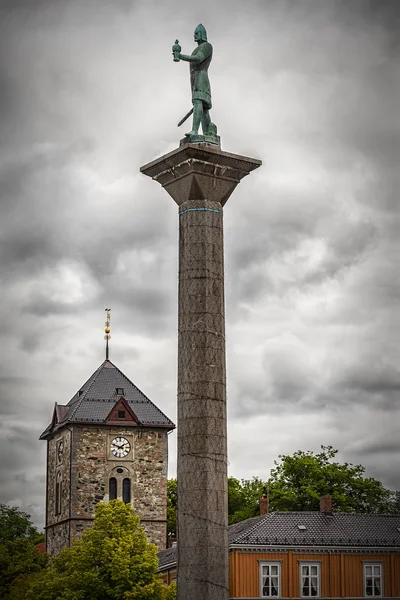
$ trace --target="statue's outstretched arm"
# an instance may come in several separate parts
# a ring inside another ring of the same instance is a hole
[[[179,54],[180,61],[181,60],[189,62],[201,62],[206,58],[202,52],[199,52],[195,55],[187,55]]]

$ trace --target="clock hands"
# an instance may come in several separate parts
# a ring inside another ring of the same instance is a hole
[[[127,456],[129,454],[131,446],[128,440],[122,437],[117,437],[112,440],[110,448],[112,453],[119,458]]]

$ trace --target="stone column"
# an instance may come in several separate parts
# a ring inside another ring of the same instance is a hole
[[[178,463],[177,468],[178,490],[177,538],[178,560],[178,600],[228,600],[227,483],[226,384],[224,294],[223,206],[241,179],[251,171],[261,165],[260,161],[224,152],[216,145],[202,143],[198,144],[184,144],[178,149],[142,167],[140,171],[159,182],[178,204],[179,218],[178,381]]]

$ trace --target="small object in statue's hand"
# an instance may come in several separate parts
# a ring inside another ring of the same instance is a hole
[[[181,47],[179,44],[179,40],[177,38],[175,42],[175,43],[172,47],[172,51],[174,58],[172,59],[176,62],[180,61],[180,57]]]

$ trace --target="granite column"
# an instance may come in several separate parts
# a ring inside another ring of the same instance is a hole
[[[241,179],[262,164],[258,160],[224,152],[215,144],[203,143],[184,144],[179,148],[141,168],[142,172],[160,183],[178,204],[179,220],[178,374],[178,463],[177,468],[178,490],[177,538],[178,544],[178,600],[228,600],[227,479],[226,369],[225,350],[224,279],[223,222],[223,207]]]

